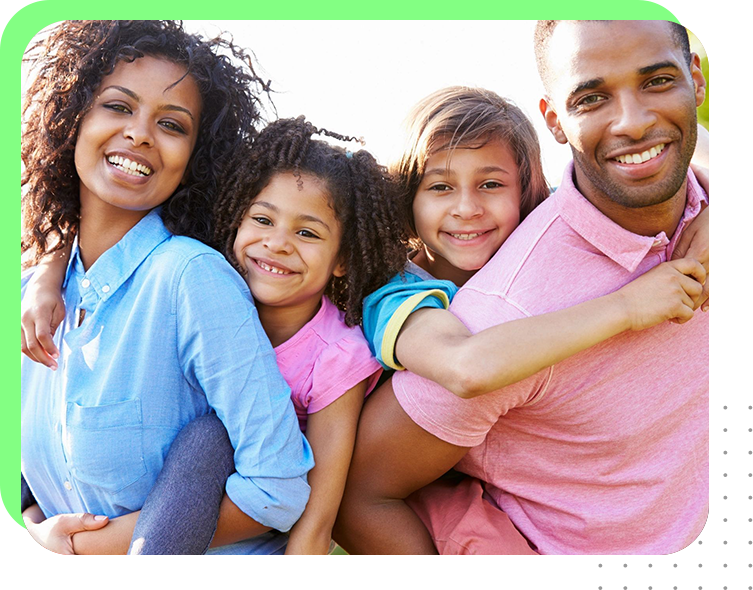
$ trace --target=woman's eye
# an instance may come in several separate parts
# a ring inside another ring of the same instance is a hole
[[[169,130],[172,131],[183,134],[187,134],[185,130],[182,126],[177,123],[173,121],[160,121],[160,125]]]
[[[103,105],[104,108],[117,112],[126,113],[131,113],[130,109],[124,105],[116,103],[108,103]]]

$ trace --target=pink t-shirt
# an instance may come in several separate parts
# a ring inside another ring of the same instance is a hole
[[[483,481],[487,492],[542,554],[668,554],[684,548],[700,534],[708,515],[708,314],[699,311],[684,326],[667,322],[642,332],[625,332],[518,383],[471,400],[463,400],[431,382],[406,371],[393,376],[394,393],[404,410],[424,429],[449,443],[473,447],[456,468]],[[602,215],[573,187],[571,163],[557,192],[537,208],[507,241],[502,249],[457,293],[450,308],[474,333],[492,325],[558,310],[614,291],[669,257],[683,229],[699,213],[703,192],[690,172],[685,214],[671,241],[663,232],[654,238],[632,234]]]
[[[368,378],[367,395],[374,388],[382,370],[381,366],[372,355],[360,327],[348,327],[344,321],[344,315],[327,297],[323,297],[321,307],[315,316],[291,338],[275,348],[278,365],[283,376],[291,389],[291,396],[298,418],[301,429],[305,433],[308,415],[320,411],[363,380]]]

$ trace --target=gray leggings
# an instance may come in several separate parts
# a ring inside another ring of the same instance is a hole
[[[214,413],[196,419],[184,427],[172,443],[162,469],[141,510],[131,541],[128,553],[136,555],[194,555],[206,552],[214,535],[219,515],[219,509],[228,477],[234,472],[234,452],[225,427]],[[36,502],[23,476],[21,476],[21,512]]]

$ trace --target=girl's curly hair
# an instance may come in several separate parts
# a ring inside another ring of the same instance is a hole
[[[231,164],[222,184],[215,208],[215,241],[228,259],[241,273],[246,274],[234,256],[233,247],[237,231],[244,215],[253,201],[277,173],[290,172],[299,177],[303,173],[311,174],[324,182],[334,211],[342,229],[342,238],[339,253],[346,266],[346,275],[341,278],[332,277],[325,293],[338,308],[344,311],[347,326],[357,325],[362,320],[362,299],[403,269],[406,259],[406,237],[403,223],[396,217],[390,193],[396,188],[386,170],[365,149],[352,153],[323,141],[311,139],[316,133],[349,142],[353,138],[316,128],[302,117],[294,119],[283,119],[272,123],[262,131],[251,145],[247,143]]]
[[[197,142],[188,167],[186,180],[163,205],[162,218],[171,233],[193,237],[211,245],[211,211],[221,172],[229,158],[243,142],[256,135],[255,125],[261,120],[261,96],[269,93],[269,84],[256,75],[250,55],[221,36],[210,41],[186,32],[180,21],[67,21],[56,25],[26,52],[25,58],[37,72],[25,96],[22,109],[24,128],[22,136],[22,213],[23,219],[22,254],[31,249],[31,263],[36,263],[40,257],[61,247],[67,235],[77,230],[80,212],[79,182],[74,163],[75,142],[81,121],[85,117],[103,78],[112,72],[120,62],[131,62],[143,56],[157,57],[183,66],[199,87],[202,106]]]

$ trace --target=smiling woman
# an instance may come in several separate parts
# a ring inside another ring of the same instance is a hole
[[[69,264],[55,280],[55,294],[63,282],[64,317],[47,350],[60,350],[59,365],[38,347],[26,346],[22,369],[22,472],[36,503],[23,511],[28,530],[41,545],[60,553],[125,553],[139,511],[163,466],[167,450],[182,427],[197,417],[217,413],[236,447],[222,506],[225,545],[218,553],[281,553],[287,531],[302,513],[309,495],[306,474],[313,464],[310,447],[300,433],[287,386],[280,373],[245,284],[219,253],[197,240],[209,241],[213,203],[223,164],[255,132],[261,86],[244,52],[222,39],[208,41],[187,33],[173,21],[82,21],[57,24],[33,51],[39,75],[26,93],[23,144],[23,251],[31,251],[37,261],[75,235]],[[22,295],[34,289],[44,275],[35,266],[22,276]],[[197,507],[216,520],[220,502]],[[96,514],[83,522],[71,513]],[[55,372],[30,359],[46,360]]]

